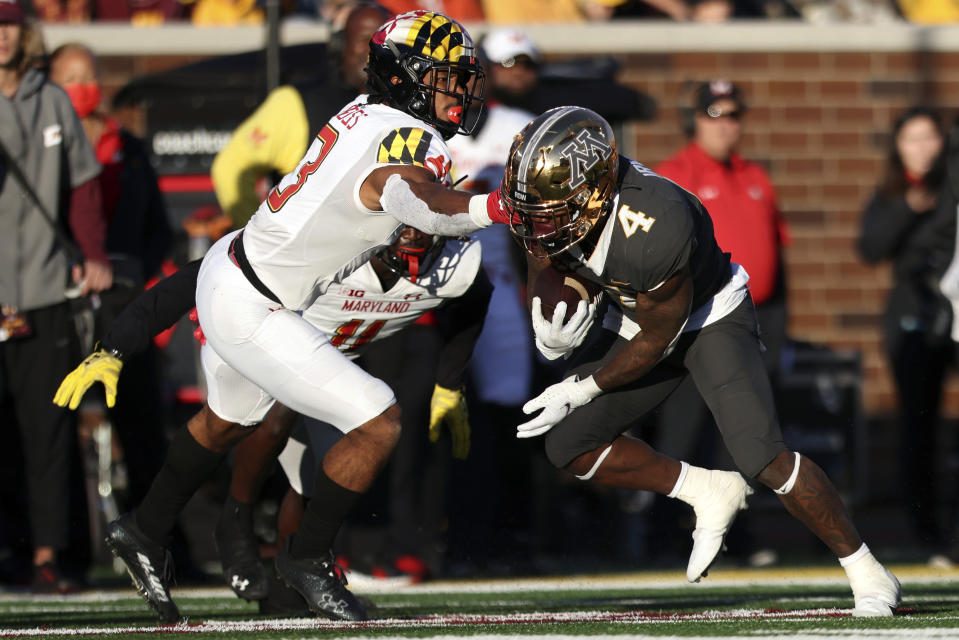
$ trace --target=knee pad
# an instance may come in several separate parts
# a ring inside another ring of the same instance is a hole
[[[794,466],[791,474],[785,483],[779,488],[774,490],[775,493],[779,495],[786,495],[792,490],[798,477],[801,463],[801,457],[799,453],[795,451]]]
[[[587,481],[592,478],[611,451],[613,445],[609,444],[599,455],[594,463],[588,471],[588,472],[582,475],[578,475],[574,474],[576,478],[583,481]]]

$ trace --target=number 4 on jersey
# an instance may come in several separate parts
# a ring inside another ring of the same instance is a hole
[[[620,208],[617,216],[623,228],[625,234],[627,238],[634,234],[638,228],[642,228],[645,233],[649,232],[656,219],[645,215],[642,211],[633,211],[628,205],[624,204]]]

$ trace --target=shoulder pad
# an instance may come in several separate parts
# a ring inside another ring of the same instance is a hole
[[[453,298],[462,295],[473,284],[481,264],[482,250],[479,242],[475,241],[452,240],[447,240],[441,253],[428,273],[422,278],[418,284],[435,291],[435,295],[445,298]]]

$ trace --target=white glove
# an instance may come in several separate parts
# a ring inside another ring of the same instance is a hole
[[[566,357],[583,342],[592,325],[596,304],[581,300],[578,304],[577,309],[567,323],[563,323],[568,303],[561,301],[555,306],[551,320],[546,319],[542,314],[541,305],[541,299],[537,296],[532,299],[531,312],[532,325],[534,330],[536,347],[547,359],[554,360],[562,356]]]
[[[543,391],[540,395],[526,403],[523,407],[523,413],[530,414],[539,409],[544,409],[539,415],[527,422],[517,426],[517,438],[523,438],[534,437],[545,433],[575,409],[588,403],[603,392],[591,376],[579,381],[574,374],[561,382],[552,385]]]

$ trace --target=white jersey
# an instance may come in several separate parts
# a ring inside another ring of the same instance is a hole
[[[375,168],[392,164],[418,165],[430,170],[440,181],[450,184],[450,153],[441,135],[432,127],[399,110],[380,104],[368,104],[365,93],[347,105],[323,127],[296,168],[282,179],[261,204],[245,228],[243,236],[244,249],[255,273],[288,310],[306,309],[335,281],[343,279],[368,260],[377,248],[391,243],[399,234],[403,224],[386,213],[369,209],[362,204],[359,191],[364,181]]]
[[[505,165],[515,136],[535,117],[532,113],[519,109],[495,104],[488,107],[485,121],[482,127],[476,134],[469,136],[457,135],[449,141],[448,145],[453,158],[454,178],[458,180],[466,176],[466,182],[459,186],[464,189],[485,192],[496,188],[502,179]]]
[[[437,307],[446,300],[459,297],[473,284],[481,264],[481,248],[479,243],[448,240],[441,252],[428,271],[420,275],[416,283],[401,277],[392,288],[385,292],[370,262],[365,263],[340,282],[331,284],[325,293],[302,314],[305,319],[328,335],[331,343],[350,358],[355,358],[368,343],[394,334],[413,322],[423,314]]]

